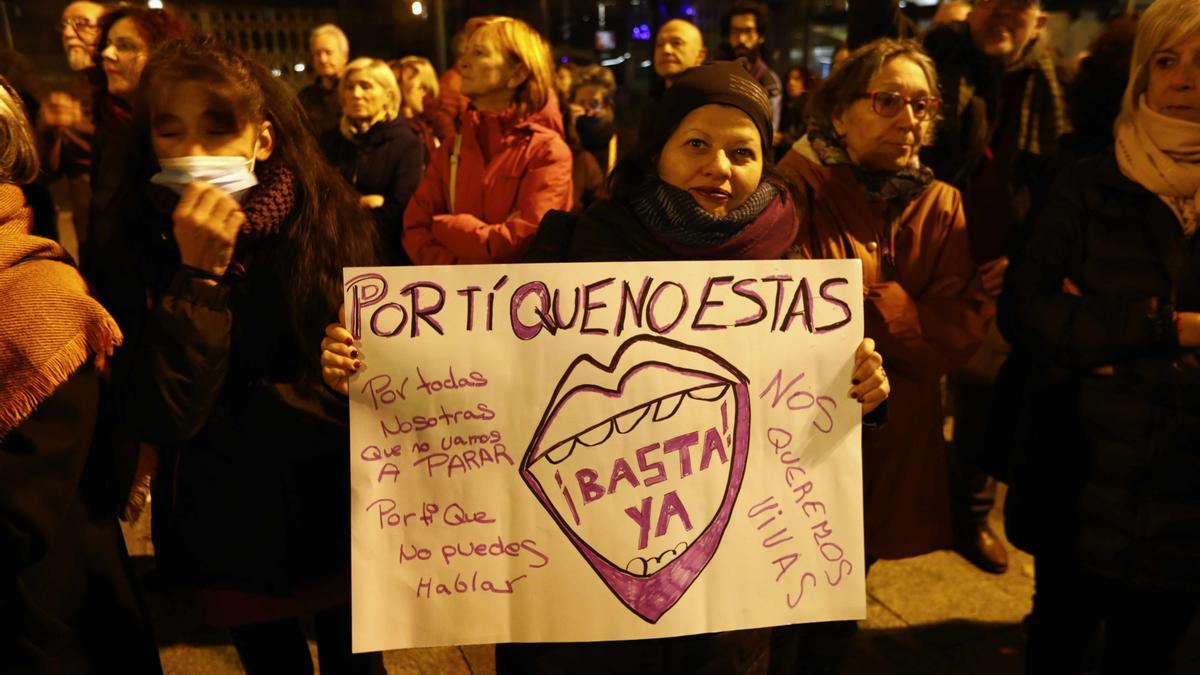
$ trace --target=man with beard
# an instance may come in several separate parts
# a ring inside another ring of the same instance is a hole
[[[95,73],[96,43],[99,37],[99,21],[107,9],[97,2],[80,1],[69,4],[63,11],[60,21],[62,46],[70,68],[74,75],[71,85],[72,92],[52,91],[40,104],[36,121],[39,151],[44,173],[43,181],[64,177],[67,181],[73,225],[81,247],[88,230],[88,206],[91,196],[89,180],[94,127],[90,110],[90,76]]]
[[[738,0],[724,17],[722,25],[724,38],[734,58],[745,58],[750,65],[751,74],[767,93],[771,105],[773,130],[778,132],[782,112],[783,92],[780,78],[769,66],[762,54],[765,37],[762,33],[770,23],[769,9],[763,3],[745,0]]]
[[[921,155],[938,177],[962,190],[972,254],[979,267],[984,287],[993,298],[1000,294],[1008,261],[1007,243],[1013,228],[1027,219],[1048,182],[1049,157],[1056,153],[1059,138],[1070,129],[1056,57],[1040,38],[1047,20],[1038,0],[976,0],[966,21],[938,26],[925,36],[925,48],[937,65],[943,103],[943,120],[934,144]],[[993,325],[974,361],[950,376],[954,428],[951,452],[959,527],[957,550],[984,571],[999,573],[1007,569],[1007,551],[986,522],[994,501],[995,487],[985,468],[1002,468],[1013,436],[1002,431],[1012,429],[1016,411],[994,409],[1021,397],[998,393],[995,379],[1010,349]],[[989,426],[989,414],[993,420],[1006,420],[1005,426]]]
[[[349,42],[344,32],[335,24],[323,24],[314,29],[310,35],[310,49],[312,65],[317,77],[315,81],[300,91],[298,97],[307,114],[312,129],[317,138],[338,128],[342,113],[338,85],[349,59]]]

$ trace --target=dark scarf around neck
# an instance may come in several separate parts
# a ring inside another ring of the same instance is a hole
[[[794,241],[798,230],[798,219],[787,193],[769,181],[763,181],[756,190],[741,206],[725,216],[715,216],[703,209],[687,191],[668,184],[655,177],[647,180],[630,198],[629,205],[640,222],[656,240],[682,258],[713,259],[772,259],[780,257]]]
[[[845,166],[849,167],[870,198],[878,201],[907,203],[925,191],[931,185],[934,178],[933,172],[927,167],[919,165],[911,166],[896,172],[875,170],[864,167],[851,160],[842,141],[831,133],[823,129],[810,128],[807,135],[811,146],[823,166]]]

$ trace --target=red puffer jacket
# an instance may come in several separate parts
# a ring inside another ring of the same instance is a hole
[[[536,232],[543,215],[550,209],[570,210],[572,197],[572,156],[563,136],[563,127],[557,101],[552,97],[540,111],[521,117],[515,106],[497,114],[470,109],[463,119],[454,200],[450,197],[451,161],[456,141],[449,139],[436,152],[404,215],[403,247],[415,264],[497,263],[518,261]]]

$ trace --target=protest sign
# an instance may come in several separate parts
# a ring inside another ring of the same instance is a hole
[[[849,397],[854,353],[863,334],[860,261],[776,261],[364,268],[345,270],[346,321],[366,365],[350,380],[353,626],[355,651],[513,641],[584,641],[658,637],[864,616],[860,405]]]

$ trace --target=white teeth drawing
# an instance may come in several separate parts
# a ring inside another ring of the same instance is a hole
[[[580,356],[564,371],[521,463],[521,475],[560,529],[610,590],[638,616],[652,624],[674,605],[711,560],[731,518],[747,462],[750,431],[750,399],[747,377],[714,352],[657,336],[639,335],[626,340],[606,364],[587,354]]]
[[[634,575],[641,577],[652,575],[683,554],[688,548],[688,542],[681,542],[673,549],[669,549],[654,557],[635,557],[628,562],[624,570]]]
[[[651,418],[654,422],[660,422],[671,418],[679,411],[685,399],[709,402],[720,401],[729,391],[730,385],[724,382],[700,387],[670,395],[620,414],[590,428],[555,446],[545,454],[550,464],[558,464],[570,457],[579,446],[595,447],[607,442],[615,430],[619,434],[628,434],[638,427],[653,407],[654,412]]]
[[[681,393],[666,397],[658,401],[654,413],[653,420],[657,422],[667,419],[674,415],[682,403],[685,393]]]
[[[687,393],[690,398],[698,400],[709,401],[715,401],[720,399],[725,395],[729,388],[729,384],[715,384],[710,386],[702,387],[691,390]]]
[[[578,443],[587,447],[595,447],[605,442],[611,436],[614,426],[614,419],[609,419],[576,436]]]
[[[577,439],[573,438],[556,446],[546,453],[547,460],[552,464],[558,464],[570,457],[574,450],[574,446],[577,444]]]
[[[622,434],[627,434],[635,428],[647,414],[650,408],[650,404],[645,405],[618,416],[615,420],[617,431]]]

